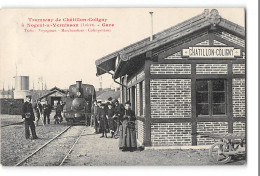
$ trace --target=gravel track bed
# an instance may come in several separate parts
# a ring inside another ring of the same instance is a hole
[[[41,122],[36,128],[36,132],[39,138],[38,140],[25,139],[25,137],[24,124],[20,125],[15,125],[3,127],[1,129],[1,164],[4,166],[13,166],[40,147],[42,145],[51,139],[62,131],[66,128],[67,128],[66,122],[63,122],[63,123],[56,125],[53,124],[42,126]],[[1,119],[2,121],[2,116]]]
[[[100,138],[101,134],[94,134],[94,129],[91,127],[87,127],[78,142],[74,147],[68,158],[64,164],[64,166],[129,166],[166,165],[170,166],[179,165],[215,165],[215,163],[211,162],[208,154],[208,150],[204,149],[198,150],[149,150],[130,152],[123,152],[118,149],[118,139],[104,138]],[[14,125],[1,128],[1,164],[4,166],[13,166],[51,139],[62,131],[67,127],[66,122],[56,125],[53,124],[53,116],[51,116],[51,125],[42,126],[41,121],[39,126],[36,127],[37,136],[41,139],[33,140],[30,139],[26,140],[24,136],[24,125]],[[36,166],[52,166],[59,165],[63,158],[72,146],[80,134],[84,126],[73,126],[56,140],[53,141],[41,151],[30,159],[25,165]],[[1,116],[1,122],[8,123],[14,123],[21,119],[21,116]],[[245,159],[231,162],[224,165],[245,165],[246,163]]]
[[[83,129],[87,127],[83,126],[72,126],[71,128],[49,144],[38,152],[33,156],[25,163],[24,162],[23,166],[59,166],[59,165],[76,140],[81,133]]]

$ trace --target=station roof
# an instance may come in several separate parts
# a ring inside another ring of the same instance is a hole
[[[122,71],[123,66],[129,61],[134,58],[141,56],[143,56],[139,58],[145,58],[149,55],[149,51],[150,51],[161,46],[179,39],[202,29],[212,26],[219,26],[228,30],[240,37],[244,39],[245,37],[245,29],[241,26],[223,18],[219,15],[217,10],[213,9],[210,11],[206,8],[203,13],[196,16],[176,25],[158,33],[153,35],[153,39],[154,40],[150,41],[150,36],[144,39],[121,49],[105,56],[99,59],[95,62],[97,69],[97,76],[101,75],[105,73],[109,73],[113,75],[113,79],[116,79],[126,73],[126,71]]]
[[[40,97],[38,98],[41,100],[53,94],[58,93],[62,96],[66,96],[66,91],[63,90],[55,86],[55,87],[49,90],[48,91],[48,92]]]

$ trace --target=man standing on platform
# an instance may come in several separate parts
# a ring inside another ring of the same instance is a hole
[[[47,100],[46,99],[44,106],[43,104],[43,108],[44,122],[44,126],[46,123],[46,117],[47,119],[47,123],[50,124],[50,119],[51,107]]]
[[[117,136],[118,138],[119,134],[119,127],[121,124],[122,118],[124,114],[124,112],[125,110],[123,105],[121,104],[119,104],[118,100],[115,100],[114,105],[115,105],[114,109],[116,118],[115,117],[116,125],[116,129],[115,136]]]
[[[34,122],[35,120],[35,118],[32,105],[31,102],[31,97],[29,94],[27,97],[26,95],[26,100],[24,104],[23,103],[22,112],[22,118],[26,119],[24,120],[25,124],[25,138],[28,139],[29,139],[30,135],[29,127],[31,129],[32,137],[32,139],[36,139],[38,138],[36,134]]]
[[[42,107],[41,102],[38,98],[38,100],[36,100],[36,102],[34,106],[35,117],[36,116],[37,117],[36,126],[38,126],[39,121],[42,115]]]
[[[92,112],[91,121],[91,125],[94,126],[95,130],[95,133],[98,133],[98,129],[97,131],[98,125],[97,118],[98,112],[98,108],[99,108],[97,104],[97,100],[94,100],[94,101],[91,112]]]
[[[62,114],[63,108],[62,101],[58,102],[56,109],[56,118],[60,119],[59,120],[59,122],[60,124],[63,120]]]

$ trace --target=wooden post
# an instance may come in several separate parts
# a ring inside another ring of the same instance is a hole
[[[145,107],[145,134],[144,145],[147,146],[151,146],[151,112],[150,95],[150,66],[152,61],[148,60],[145,61],[145,66],[144,70],[145,74]]]
[[[196,63],[192,63],[191,66],[191,117],[192,115],[191,120],[192,136],[192,145],[197,145],[197,134],[196,136],[197,130],[197,125],[196,108]]]
[[[232,70],[232,62],[229,62],[228,65],[228,70],[227,87],[227,107],[228,123],[228,133],[233,133],[233,108],[232,91],[232,73],[233,75]]]

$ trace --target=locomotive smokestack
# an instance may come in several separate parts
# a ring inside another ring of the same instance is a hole
[[[76,81],[76,84],[77,92],[80,92],[82,95],[82,81]]]
[[[82,85],[82,81],[76,81],[76,86],[78,90],[81,90]]]

